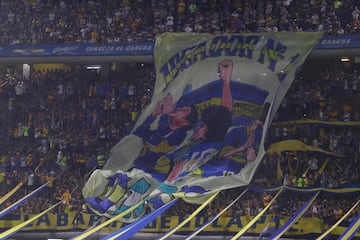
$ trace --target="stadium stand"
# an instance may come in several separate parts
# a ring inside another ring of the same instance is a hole
[[[59,64],[34,63],[26,76],[21,62],[9,64],[3,63],[0,67],[1,90],[0,95],[0,196],[4,196],[20,182],[25,182],[18,192],[0,206],[2,210],[40,186],[47,183],[46,189],[8,214],[4,219],[10,221],[26,214],[40,213],[60,200],[68,200],[52,210],[53,214],[91,213],[81,196],[81,188],[93,169],[101,168],[109,156],[111,148],[123,137],[129,133],[138,115],[150,102],[155,81],[153,63],[131,62],[106,63],[107,69],[87,69],[88,64],[66,64],[66,59]],[[289,0],[279,1],[201,0],[103,1],[98,0],[80,1],[54,0],[41,1],[29,0],[2,0],[0,10],[0,47],[33,46],[46,43],[51,47],[60,44],[120,44],[153,42],[158,34],[166,32],[229,33],[300,31],[326,31],[326,36],[338,38],[358,34],[360,21],[357,1],[337,1],[323,0],[295,1]],[[359,90],[360,68],[358,62],[342,63],[335,54],[333,59],[311,58],[305,63],[283,101],[270,129],[269,144],[287,140],[300,140],[307,145],[334,153],[334,155],[312,155],[306,152],[294,152],[270,153],[266,155],[254,178],[252,185],[258,189],[266,189],[284,185],[298,188],[323,187],[336,189],[346,186],[359,184],[360,130],[360,94]],[[303,216],[323,220],[324,228],[330,226],[343,216],[360,197],[357,193],[347,195],[322,193]],[[223,217],[255,216],[275,194],[252,190],[248,192],[243,199],[224,213]],[[295,191],[284,195],[270,210],[271,214],[290,217],[310,195]],[[201,216],[210,218],[226,207],[239,193],[240,189],[232,189],[221,193],[214,202],[201,212]],[[185,218],[197,207],[181,202],[167,211],[165,215]],[[342,225],[347,227],[360,212],[358,207],[355,212]],[[71,223],[71,230],[78,230],[77,221]],[[71,196],[63,197],[70,190]]]

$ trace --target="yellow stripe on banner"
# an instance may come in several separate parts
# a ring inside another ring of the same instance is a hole
[[[310,169],[310,167],[308,167],[303,174],[303,175],[307,175]]]
[[[5,239],[9,237],[13,234],[20,230],[21,228],[25,227],[29,224],[42,216],[60,204],[63,201],[59,201],[59,202],[49,208],[45,210],[39,214],[20,224],[0,234],[0,239]]]
[[[358,220],[347,232],[342,238],[339,238],[339,240],[347,240],[353,238],[351,237],[359,227],[360,225],[360,220]]]
[[[279,196],[282,193],[283,189],[280,189],[275,196],[263,210],[257,215],[245,226],[233,237],[230,239],[233,240],[238,239],[241,235],[245,233],[258,219],[268,210],[273,203]]]
[[[217,219],[226,211],[235,203],[248,191],[248,188],[247,188],[235,199],[234,199],[232,203],[231,203],[227,206],[221,211],[212,219],[201,227],[196,231],[189,236],[185,238],[185,240],[189,240],[196,236],[199,233],[212,223]]]
[[[46,183],[42,185],[33,191],[29,193],[25,196],[9,206],[1,211],[0,214],[1,217],[4,213],[6,213],[14,206],[25,200],[30,197],[33,193],[37,191],[41,188],[46,184],[48,183]]]
[[[330,233],[344,220],[346,219],[357,206],[360,202],[360,200],[356,202],[352,208],[348,210],[346,214],[341,218],[330,228],[320,236],[315,240],[320,240],[327,236]]]
[[[351,121],[347,122],[343,121],[326,121],[310,119],[311,120],[297,120],[289,121],[275,122],[271,124],[274,125],[280,125],[299,124],[321,124],[333,126],[339,125],[337,126],[356,126],[360,125],[360,122],[358,121]]]
[[[308,193],[320,191],[332,193],[349,193],[360,192],[360,187],[358,186],[351,187],[337,188],[325,188],[321,187],[309,188],[305,188],[293,187],[286,185],[283,186],[274,188],[263,189],[259,189],[262,191],[273,192],[277,191],[282,188],[289,190],[291,190],[297,192],[308,192]]]
[[[133,206],[121,213],[113,217],[101,224],[90,230],[91,231],[86,231],[78,236],[70,239],[72,240],[80,240],[84,239],[89,236],[96,232],[105,227],[111,223],[126,215],[137,208],[139,206],[145,202],[143,201],[140,202]]]
[[[321,166],[318,171],[318,175],[319,173],[321,175],[324,171],[329,162],[329,160],[331,159],[327,158],[326,159]]]
[[[319,191],[311,198],[313,198],[311,202],[309,202],[307,206],[302,209],[302,210],[293,220],[293,221],[279,233],[274,237],[272,239],[272,235],[269,239],[273,240],[277,240],[280,239],[281,236],[290,229],[293,224],[297,222],[297,220],[303,216],[303,215],[308,209],[315,200],[319,194],[321,192]]]
[[[186,219],[177,226],[162,237],[158,240],[163,240],[167,238],[178,230],[193,218],[204,208],[217,196],[220,191],[218,191],[215,193],[206,201],[198,208]]]
[[[111,240],[116,240],[121,239],[120,237],[128,232],[132,230],[132,228],[136,228],[137,226],[142,224],[141,220],[142,220],[141,218],[140,221],[133,226],[124,230],[123,230],[120,232],[108,238],[104,238],[102,239]],[[163,208],[167,207],[165,206],[172,203],[170,202],[167,203],[158,209],[155,210],[159,210],[161,208],[165,209]],[[150,216],[150,214],[146,216],[143,219],[148,220],[146,219],[149,215]],[[174,198],[172,201],[179,200],[175,198]],[[160,215],[155,216],[157,217],[160,216],[162,212],[161,211]],[[155,211],[151,213],[151,214],[156,212]]]
[[[288,186],[284,186],[284,188],[289,190],[293,190],[297,192],[311,192],[320,191],[332,193],[349,193],[358,192],[360,191],[360,187],[355,187],[337,188],[324,188],[320,187],[316,188],[299,188]],[[264,191],[272,191],[275,189],[264,189]]]
[[[0,200],[0,205],[2,204],[9,198],[19,189],[20,189],[21,185],[22,187],[24,183],[24,181],[20,181],[22,182],[19,182],[17,186],[16,186],[10,191],[3,196]]]
[[[98,219],[100,220],[98,220],[94,223],[93,224],[90,228],[86,229],[83,233],[90,231],[100,224],[103,218],[103,216],[102,216]]]

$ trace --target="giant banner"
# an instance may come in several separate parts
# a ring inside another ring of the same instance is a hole
[[[322,37],[322,33],[300,33],[237,34],[223,35],[175,33],[164,33],[156,39],[154,57],[156,80],[152,102],[139,117],[131,133],[120,141],[112,150],[111,156],[103,169],[94,171],[83,189],[83,194],[91,209],[100,215],[111,217],[144,200],[144,203],[123,218],[123,222],[130,222],[140,217],[149,209],[156,209],[175,197],[181,197],[187,202],[200,204],[216,191],[246,185],[251,181],[253,175],[265,152],[264,147],[268,127],[278,107],[291,84],[297,71],[318,40]]]

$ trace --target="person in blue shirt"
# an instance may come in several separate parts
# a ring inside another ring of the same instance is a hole
[[[157,104],[153,113],[147,117],[143,124],[136,129],[133,134],[141,138],[145,144],[139,157],[134,161],[134,168],[142,169],[145,172],[150,173],[153,169],[158,159],[164,154],[172,151],[184,141],[187,135],[187,132],[192,129],[197,120],[197,111],[195,106],[174,107],[171,94],[168,94],[164,99]],[[152,131],[151,125],[155,120],[159,115],[158,127]]]

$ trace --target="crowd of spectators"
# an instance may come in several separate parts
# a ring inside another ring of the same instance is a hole
[[[66,0],[2,0],[0,10],[0,46],[17,44],[58,43],[110,43],[143,42],[153,41],[157,34],[165,32],[228,33],[297,31],[323,31],[331,35],[354,34],[358,33],[360,24],[358,4],[357,0],[306,0],[302,1],[282,0],[253,0],[249,1],[231,0],[141,0],[134,1],[122,0],[113,1],[93,0],[74,1]]]
[[[51,177],[55,179],[53,184],[40,194],[43,201],[53,204],[60,199],[66,190],[72,191],[72,204],[76,199],[77,207],[81,205],[81,189],[84,183],[84,176],[95,168],[101,168],[105,162],[112,147],[125,135],[129,133],[138,113],[149,103],[154,83],[154,76],[151,67],[139,64],[126,64],[118,69],[113,69],[105,77],[98,71],[91,71],[80,68],[34,71],[28,79],[20,79],[13,81],[17,75],[17,69],[7,68],[2,76],[7,79],[0,96],[2,100],[0,121],[1,127],[1,161],[0,170],[3,176],[0,180],[1,191],[2,195],[21,181],[27,179],[23,189],[18,194],[15,199],[34,189],[41,184],[45,184]],[[17,93],[16,88],[20,84],[24,85],[22,93]],[[37,205],[42,208],[46,208],[47,204]]]
[[[268,154],[264,159],[262,167],[269,168],[274,171],[258,171],[265,178],[274,180],[266,185],[280,185],[284,183],[290,185],[302,187],[316,186],[333,187],[351,183],[360,184],[359,167],[360,146],[359,113],[359,103],[360,93],[357,86],[360,77],[357,67],[346,68],[340,64],[328,63],[316,69],[313,62],[308,62],[304,68],[297,77],[278,110],[278,114],[271,127],[270,142],[277,142],[285,140],[299,140],[306,145],[327,151],[333,154],[323,154],[303,151],[276,153]],[[280,167],[277,166],[280,161]]]
[[[54,182],[50,184],[35,198],[20,206],[13,214],[22,211],[27,213],[44,210],[58,201],[65,199],[66,194],[71,194],[65,204],[61,204],[55,211],[76,211],[89,212],[81,196],[81,189],[87,176],[95,168],[101,168],[109,153],[112,146],[130,131],[137,115],[150,101],[154,84],[154,74],[152,65],[136,64],[127,64],[104,74],[98,70],[88,70],[78,67],[59,70],[40,70],[32,72],[29,79],[22,79],[14,68],[8,68],[2,73],[2,77],[7,80],[1,91],[0,131],[1,137],[1,174],[0,183],[2,196],[20,181],[26,179],[24,187],[7,202],[3,208],[52,178]],[[352,101],[360,96],[356,89],[349,90],[344,86],[359,78],[357,69],[347,68],[341,65],[334,66],[324,65],[317,72],[310,69],[314,65],[310,61],[305,64],[285,98],[270,129],[269,144],[293,139],[332,153],[326,154],[302,151],[293,151],[271,154],[266,154],[256,173],[252,185],[264,189],[284,185],[300,188],[315,187],[335,188],[360,183],[359,172],[360,133],[355,124],[359,123],[357,101]],[[304,215],[324,218],[328,223],[333,222],[351,207],[358,195],[345,198],[340,195],[328,195],[324,194]],[[223,216],[254,215],[263,209],[263,193],[249,192]],[[308,198],[310,194],[292,193],[285,193],[269,212],[289,216]],[[225,190],[216,201],[203,211],[204,216],[210,217],[215,215],[235,198],[240,189]],[[343,109],[342,105],[349,105],[351,110],[350,119],[343,119],[339,113],[337,119],[320,118],[319,112],[323,109],[325,116],[330,109]],[[182,202],[171,209],[168,214],[186,216],[196,207]],[[336,85],[338,95],[330,92],[332,84]],[[22,85],[23,91],[17,92],[18,84]],[[290,201],[292,208],[284,208]],[[349,81],[338,81],[339,77]],[[321,87],[326,81],[328,87]],[[269,197],[273,197],[273,193],[267,193]],[[294,112],[289,109],[300,108]],[[324,75],[332,76],[325,79]],[[280,172],[278,167],[280,161]]]
[[[29,213],[40,212],[61,199],[65,202],[54,210],[60,212],[70,210],[88,212],[81,195],[81,187],[93,169],[103,167],[112,146],[128,133],[141,110],[146,107],[151,99],[155,78],[152,65],[128,63],[115,67],[105,72],[101,70],[87,70],[79,66],[69,66],[65,69],[44,69],[32,71],[29,79],[23,79],[21,71],[15,67],[8,67],[0,72],[1,85],[0,100],[0,191],[1,197],[23,180],[25,184],[11,199],[0,207],[4,208],[42,184],[54,179],[39,195],[21,205],[13,213],[25,212]],[[0,45],[47,43],[88,43],[153,41],[157,33],[186,31],[215,33],[238,32],[288,31],[325,31],[330,34],[358,33],[359,13],[355,1],[310,0],[306,1],[229,1],[204,0],[200,1],[144,1],[101,1],[97,0],[81,1],[30,0],[26,1],[1,1]],[[259,189],[284,185],[300,188],[313,187],[335,188],[349,184],[359,184],[360,131],[358,127],[360,95],[359,88],[360,70],[358,66],[352,67],[327,62],[322,65],[309,62],[298,75],[281,105],[270,129],[269,144],[285,140],[296,139],[310,146],[320,148],[333,154],[315,154],[311,152],[285,152],[278,154],[267,154],[260,165],[253,182]],[[333,222],[344,214],[359,197],[355,195],[348,197],[322,194],[305,215],[327,219],[328,223]],[[226,216],[245,215],[254,215],[264,207],[264,193],[250,192],[232,208],[226,212]],[[289,216],[305,201],[309,198],[308,194],[293,192],[279,199],[269,212]],[[209,217],[214,216],[239,194],[239,189],[224,191],[202,214]],[[182,202],[170,210],[169,214],[184,216],[192,212],[193,206]],[[272,198],[274,193],[266,193],[267,197]]]

